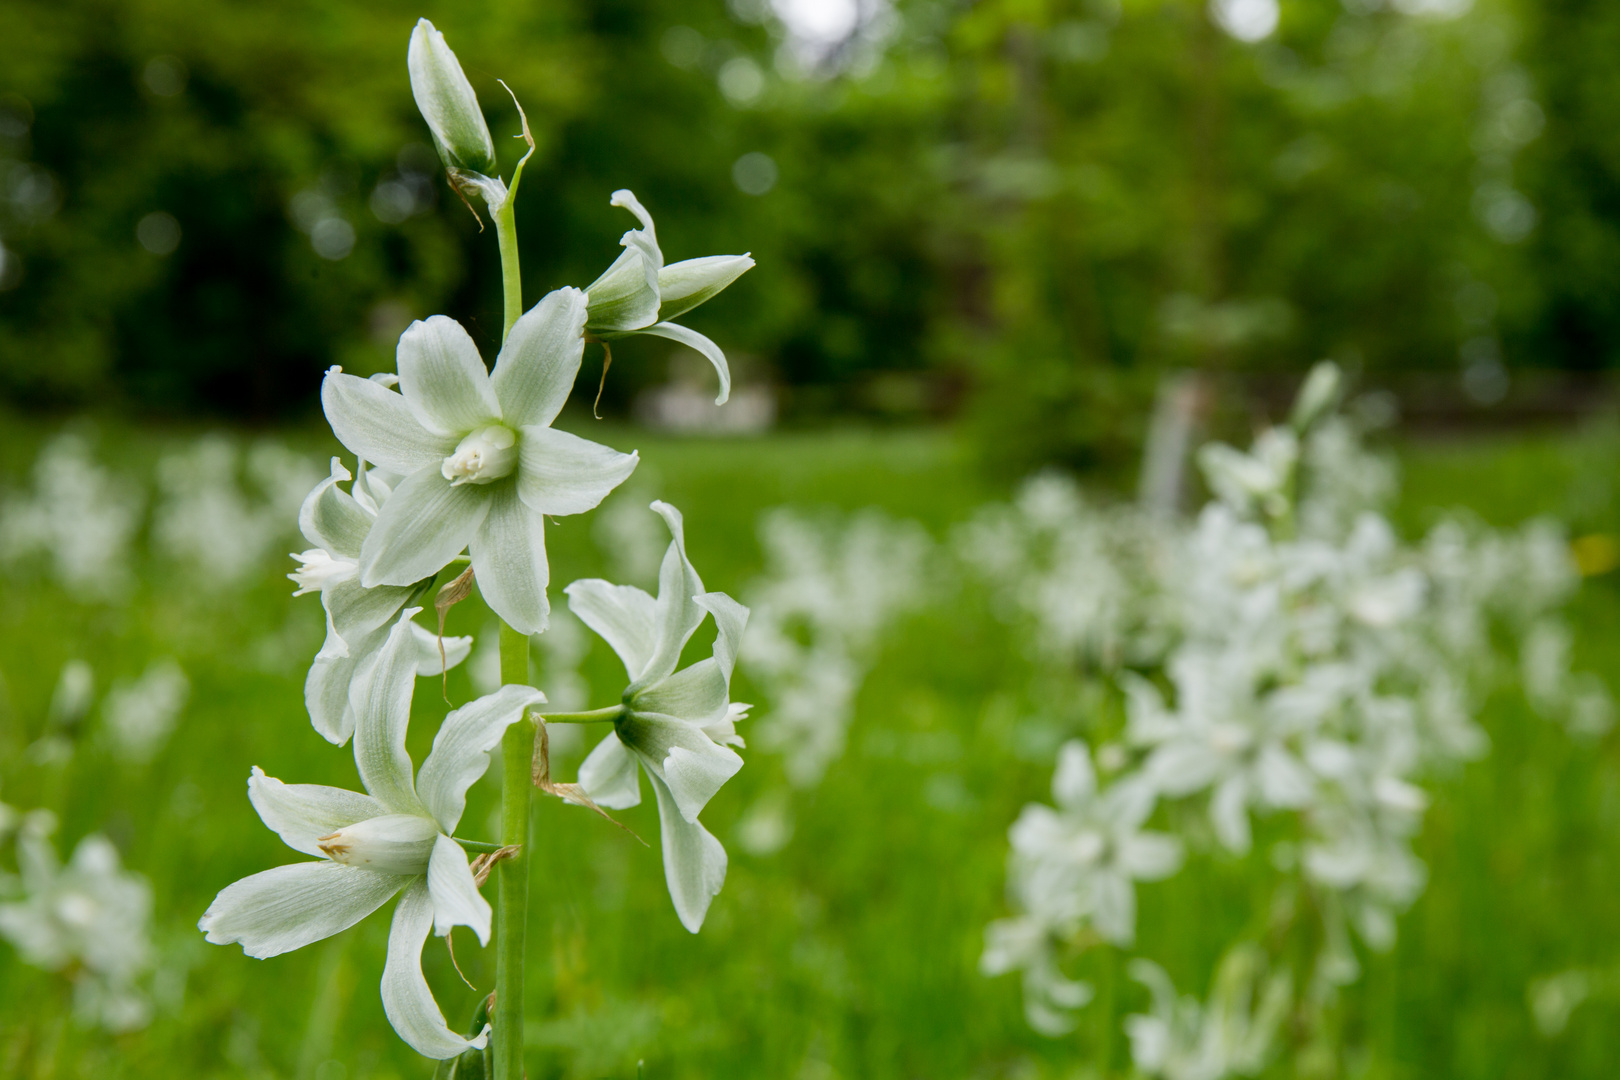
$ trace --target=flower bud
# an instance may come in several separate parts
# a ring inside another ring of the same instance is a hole
[[[425,873],[439,830],[434,820],[415,814],[390,814],[364,820],[317,839],[317,846],[333,861],[382,873],[411,875]]]
[[[484,175],[495,175],[497,167],[492,139],[474,91],[455,55],[445,42],[442,34],[425,18],[419,20],[412,34],[408,51],[408,68],[414,98],[431,131],[437,149],[447,169],[457,169]]]
[[[755,266],[755,261],[747,254],[738,256],[712,256],[687,260],[664,267],[658,277],[661,305],[658,312],[658,321],[668,321],[702,304],[722,291],[745,272]]]

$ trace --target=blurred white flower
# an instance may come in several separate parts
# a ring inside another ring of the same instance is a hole
[[[759,529],[767,570],[747,588],[753,617],[741,659],[746,672],[763,693],[768,708],[756,725],[757,745],[780,754],[791,783],[812,787],[843,751],[857,692],[874,662],[882,637],[897,618],[923,601],[927,563],[934,545],[916,523],[895,521],[872,509],[844,521],[815,518],[781,508],[764,515]]]
[[[141,523],[144,498],[138,488],[99,465],[93,458],[91,441],[71,431],[57,436],[43,446],[33,469],[33,492],[9,494],[0,507],[0,560],[11,562],[35,555],[43,555],[59,583],[78,598],[89,600],[114,599],[134,583],[130,567],[131,545]]]
[[[190,693],[190,683],[180,665],[172,659],[154,660],[139,679],[115,681],[102,704],[102,721],[116,751],[121,757],[134,762],[148,762],[161,748],[171,733]]]
[[[240,585],[255,571],[265,566],[278,541],[290,531],[287,525],[300,501],[319,476],[311,462],[272,442],[259,442],[248,451],[245,464],[236,444],[222,435],[204,436],[187,450],[172,452],[158,461],[157,476],[160,497],[153,518],[153,543],[156,550],[184,569],[185,578],[201,588]],[[238,476],[244,472],[252,487],[242,485]]]
[[[1276,1033],[1289,1008],[1292,984],[1286,969],[1264,977],[1265,963],[1261,949],[1244,943],[1230,950],[1219,965],[1207,1006],[1190,997],[1179,997],[1168,975],[1158,965],[1142,958],[1130,962],[1130,975],[1149,989],[1153,1000],[1150,1013],[1129,1015],[1125,1021],[1134,1066],[1143,1074],[1173,1080],[1216,1080],[1233,1075],[1252,1076],[1261,1072],[1270,1056]]]
[[[93,833],[80,841],[66,865],[61,864],[49,837],[57,822],[48,811],[36,810],[25,816],[16,836],[18,898],[0,904],[0,936],[11,943],[25,963],[51,971],[69,971],[73,980],[75,1011],[80,1020],[118,1033],[146,1026],[151,1016],[150,1002],[138,984],[151,965],[150,924],[151,888],[143,876],[124,870],[116,848],[104,837]]]

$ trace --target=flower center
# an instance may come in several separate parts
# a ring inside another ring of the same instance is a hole
[[[408,875],[425,873],[439,829],[431,819],[412,814],[391,814],[364,820],[317,839],[319,849],[335,862],[366,868],[381,873]]]
[[[516,432],[502,424],[492,424],[476,430],[462,439],[452,454],[444,459],[441,468],[442,475],[454,485],[467,483],[486,484],[511,474],[517,463]]]

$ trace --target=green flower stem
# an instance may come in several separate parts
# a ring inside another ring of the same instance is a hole
[[[515,190],[512,190],[494,217],[501,259],[503,284],[504,311],[503,342],[522,312],[522,301],[519,257],[515,224]]]
[[[454,838],[458,844],[467,851],[480,854],[492,853],[498,851],[501,845],[493,843],[475,841],[461,838]]]
[[[494,1077],[498,1080],[523,1080],[523,984],[530,856],[531,761],[535,732],[534,722],[526,717],[508,728],[502,740],[502,845],[521,845],[518,855],[499,864],[496,927],[496,998],[493,1033]],[[528,684],[529,643],[527,637],[502,622],[499,630],[502,684]]]
[[[585,723],[615,721],[625,714],[626,708],[622,704],[589,711],[549,713],[537,714],[547,723]]]

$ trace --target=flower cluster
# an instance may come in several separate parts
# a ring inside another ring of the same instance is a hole
[[[842,754],[856,694],[874,662],[874,652],[893,621],[928,596],[927,566],[934,548],[925,531],[914,522],[897,522],[872,509],[844,521],[814,519],[784,508],[764,515],[759,532],[766,559],[766,572],[752,584],[748,593],[754,625],[742,655],[743,668],[772,704],[757,728],[759,746],[782,754],[789,781],[803,788],[818,783],[830,764]]]
[[[1061,752],[1053,790],[1058,809],[1032,804],[1012,827],[1008,890],[1017,913],[990,926],[982,966],[987,973],[1023,971],[1029,1020],[1039,1031],[1065,1031],[1091,991],[1063,974],[1063,958],[1093,943],[1133,944],[1134,881],[1167,877],[1177,866],[1169,836],[1150,844],[1144,860],[1140,827],[1167,803],[1188,851],[1246,856],[1263,822],[1273,871],[1311,897],[1317,955],[1308,980],[1314,1002],[1358,973],[1351,933],[1376,950],[1391,947],[1398,915],[1421,894],[1427,875],[1411,844],[1429,799],[1423,784],[1440,767],[1484,754],[1489,744],[1473,719],[1481,703],[1516,667],[1495,642],[1517,639],[1530,701],[1580,731],[1601,730],[1613,710],[1600,682],[1570,671],[1568,634],[1556,613],[1576,579],[1566,543],[1542,522],[1508,534],[1447,520],[1418,545],[1404,544],[1376,506],[1393,488],[1388,464],[1362,450],[1357,422],[1332,411],[1338,372],[1324,365],[1307,381],[1290,424],[1263,431],[1249,452],[1213,443],[1198,455],[1214,498],[1187,526],[1124,510],[1093,512],[1056,479],[1036,480],[1015,507],[982,515],[963,535],[962,549],[995,586],[1004,614],[1029,628],[1035,655],[1105,676],[1125,717],[1097,750],[1113,777],[1099,787],[1085,746],[1073,742]],[[1184,1064],[1180,1043],[1213,1040],[1210,1016],[1178,1006],[1155,968],[1146,976],[1163,1007],[1132,1024],[1138,1068],[1153,1075],[1216,1077],[1263,1058],[1258,1049],[1222,1052],[1219,1069]]]
[[[381,990],[384,1010],[400,1037],[425,1056],[444,1060],[492,1050],[496,1075],[516,1076],[521,1062],[521,1017],[521,961],[525,887],[502,888],[498,913],[479,891],[491,873],[526,875],[531,742],[533,787],[597,809],[635,806],[645,772],[657,798],[669,892],[681,923],[696,933],[725,877],[726,853],[697,817],[742,763],[735,726],[747,707],[730,702],[730,681],[749,611],[723,593],[705,590],[686,552],[681,515],[665,502],[651,504],[673,535],[660,572],[658,596],[593,578],[567,586],[569,609],[623,658],[629,681],[618,705],[583,713],[541,713],[546,696],[529,685],[529,644],[551,624],[545,519],[587,513],[633,473],[640,459],[554,427],[575,385],[586,345],[638,332],[668,338],[703,352],[718,372],[722,403],[731,384],[725,357],[709,339],[669,321],[716,295],[753,264],[747,256],[719,256],[665,265],[651,216],[630,191],[612,195],[640,224],[621,239],[623,252],[589,288],[560,287],[520,312],[512,206],[523,164],[504,182],[474,90],[440,32],[422,19],[407,50],[411,86],[453,185],[464,198],[480,198],[496,221],[507,275],[508,327],[491,369],[462,325],[443,315],[413,322],[399,340],[396,371],[363,379],[333,367],[321,387],[326,417],[354,463],[339,458],[302,501],[297,525],[310,546],[296,556],[295,594],[319,594],[327,633],[305,679],[308,714],[317,733],[338,747],[351,742],[362,791],[280,782],[254,767],[247,792],[262,821],[308,860],[267,870],[223,888],[198,924],[212,944],[239,943],[250,957],[273,957],[341,932],[397,896]],[[434,634],[414,620],[436,583],[439,616],[476,589],[519,648],[500,651],[499,687],[446,715],[419,770],[405,750],[417,677],[441,675],[471,654],[473,641]],[[419,956],[430,932],[447,937],[455,926],[469,927],[484,945],[505,926],[511,945],[502,944],[492,1026],[479,1021],[464,1035],[450,1030],[423,976]],[[484,774],[498,745],[504,751],[503,834],[500,845],[457,837],[469,787]],[[546,725],[610,721],[613,728],[584,762],[578,785],[551,780]],[[680,670],[681,649],[710,616],[717,630],[711,657]]]

